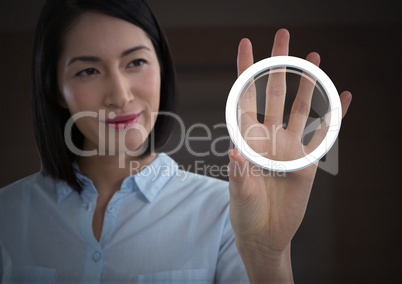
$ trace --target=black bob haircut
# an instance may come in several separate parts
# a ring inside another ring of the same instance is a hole
[[[71,116],[69,111],[59,105],[61,94],[58,88],[57,79],[57,62],[63,50],[63,43],[65,34],[79,16],[87,11],[96,11],[114,17],[122,19],[139,27],[145,32],[152,42],[160,65],[161,79],[160,102],[159,112],[175,112],[176,93],[177,89],[173,62],[166,38],[153,13],[145,0],[47,0],[43,7],[36,27],[33,52],[32,73],[32,111],[35,137],[42,164],[41,172],[45,175],[66,183],[76,191],[81,192],[82,187],[75,174],[73,163],[78,157],[67,148],[64,137],[64,128]],[[155,148],[162,146],[167,140],[171,131],[172,121],[171,116],[163,115],[158,115],[153,129],[148,138],[148,147],[144,155],[151,152],[150,142],[154,143]],[[84,137],[77,127],[73,125],[71,138],[77,149],[82,149]]]

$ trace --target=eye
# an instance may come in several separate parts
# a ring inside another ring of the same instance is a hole
[[[79,77],[84,77],[94,75],[99,73],[96,69],[92,68],[88,68],[88,69],[83,70],[77,73],[76,76]]]
[[[144,59],[138,59],[131,61],[128,65],[128,67],[139,67],[147,63],[148,62]]]

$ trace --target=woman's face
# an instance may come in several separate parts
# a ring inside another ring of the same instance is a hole
[[[160,97],[160,66],[152,43],[144,31],[140,28],[126,21],[95,12],[85,12],[78,19],[64,37],[64,49],[58,62],[58,84],[62,97],[60,104],[67,108],[74,117],[75,123],[85,138],[84,143],[84,150],[97,150],[99,154],[106,153],[111,154],[128,150],[132,153],[141,147],[153,127],[159,107]]]

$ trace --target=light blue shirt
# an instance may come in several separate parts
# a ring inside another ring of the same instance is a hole
[[[78,172],[79,179],[84,183],[84,189],[81,195],[62,182],[57,182],[38,173],[12,184],[0,190],[0,275],[3,283],[148,283],[248,283],[246,271],[236,248],[228,214],[228,182],[182,171],[171,158],[161,153],[151,164],[140,172],[125,179],[120,190],[116,192],[107,206],[100,241],[95,239],[92,229],[92,220],[98,194],[91,180]]]

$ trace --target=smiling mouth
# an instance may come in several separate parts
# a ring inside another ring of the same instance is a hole
[[[115,118],[111,119],[108,119],[104,122],[110,127],[111,127],[119,129],[126,129],[135,124],[140,116],[140,114],[129,114],[131,115],[127,115],[119,116]]]

